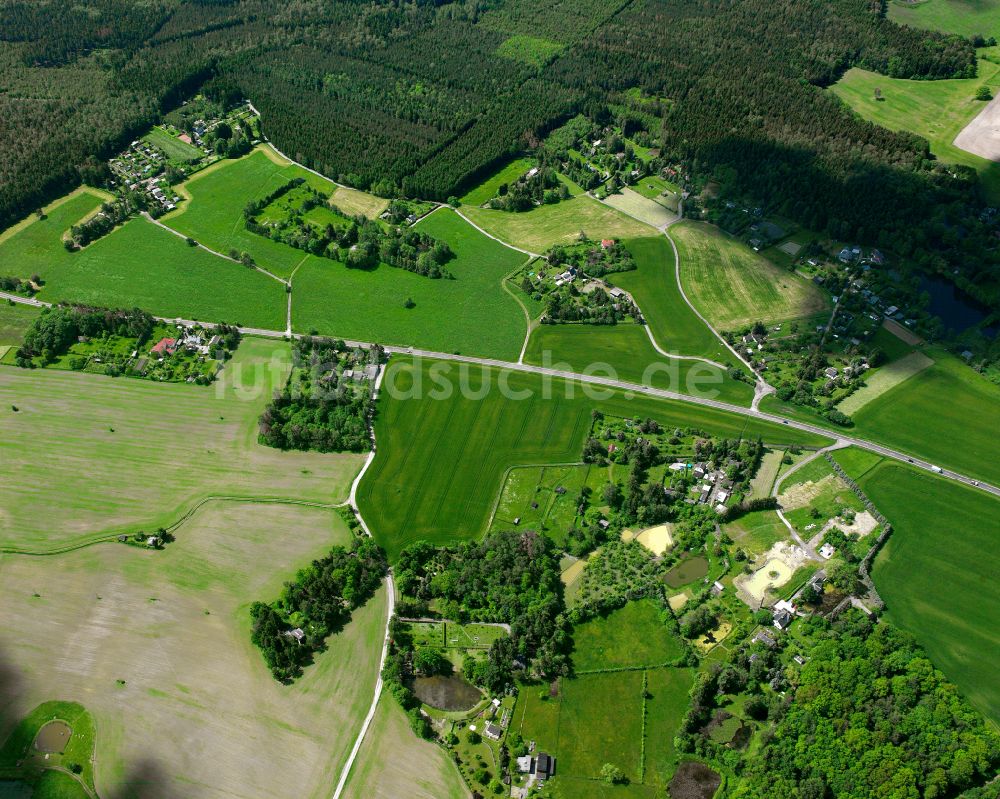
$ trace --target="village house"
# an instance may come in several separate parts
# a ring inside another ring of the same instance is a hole
[[[157,342],[150,350],[151,354],[161,357],[161,358],[166,355],[171,355],[176,351],[177,345],[177,339],[164,337]]]

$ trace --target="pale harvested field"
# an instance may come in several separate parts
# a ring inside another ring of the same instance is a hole
[[[469,794],[456,768],[444,750],[435,744],[419,739],[413,734],[402,710],[391,696],[383,693],[371,726],[359,752],[344,793],[346,799],[465,799]]]
[[[607,204],[654,227],[660,227],[676,219],[676,214],[672,213],[665,207],[653,200],[645,197],[628,187],[623,187],[620,193],[610,195],[604,200]]]
[[[684,606],[691,598],[688,592],[684,590],[684,592],[672,596],[668,599],[668,603],[672,611],[676,612],[683,608]]]
[[[815,498],[819,496],[829,487],[839,487],[844,485],[835,474],[828,474],[817,481],[810,480],[800,483],[796,483],[782,492],[779,498],[779,502],[783,510],[788,511],[808,506]]]
[[[839,403],[838,407],[845,414],[852,415],[870,402],[916,374],[932,365],[934,361],[922,352],[915,351],[880,368],[873,375],[865,377],[865,385]]]
[[[349,187],[337,187],[333,193],[331,201],[335,206],[348,215],[363,215],[371,219],[377,218],[389,205],[388,200]]]
[[[767,451],[763,456],[759,467],[750,484],[751,490],[751,498],[768,497],[770,493],[780,469],[782,465],[783,451]]]
[[[922,339],[908,328],[892,319],[884,319],[882,325],[887,330],[906,343],[915,346],[924,343]]]
[[[289,367],[289,349],[286,343],[253,339],[245,340],[216,385],[202,387],[52,370],[27,370],[0,366],[0,464],[0,546],[47,550],[119,530],[132,531],[171,524],[203,497],[223,495],[331,502],[343,501],[363,460],[363,455],[284,452],[257,444],[256,422],[273,386],[283,383]]]
[[[213,501],[177,530],[177,540],[159,552],[112,544],[100,544],[67,554],[42,558],[18,555],[0,555],[0,604],[5,610],[0,631],[0,657],[5,678],[0,685],[0,704],[7,722],[47,699],[77,700],[87,707],[96,720],[96,784],[101,796],[240,798],[260,797],[296,799],[328,797],[372,698],[387,608],[384,588],[362,609],[293,687],[274,682],[258,651],[250,644],[248,606],[253,599],[273,599],[296,570],[350,536],[335,510]]]

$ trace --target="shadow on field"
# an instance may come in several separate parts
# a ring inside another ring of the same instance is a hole
[[[4,651],[0,648],[0,747],[4,743],[10,731],[19,719],[19,714],[15,712],[13,705],[14,698],[22,694],[24,682],[20,672],[8,659]]]
[[[155,759],[147,757],[129,766],[122,781],[104,790],[99,799],[175,799],[181,796],[171,784],[171,780]],[[197,797],[200,792],[190,784],[184,788],[184,798]],[[163,741],[158,743],[154,742],[150,745],[169,744],[169,742]]]

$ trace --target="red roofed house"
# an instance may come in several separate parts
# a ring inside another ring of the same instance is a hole
[[[173,354],[176,349],[176,339],[164,337],[150,350],[152,354],[161,356],[165,354],[169,355]]]
[[[601,244],[602,249],[607,249],[615,245],[615,239],[602,239]]]

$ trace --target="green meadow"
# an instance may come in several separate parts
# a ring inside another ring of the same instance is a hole
[[[803,318],[822,312],[831,306],[828,297],[809,281],[796,274],[779,268],[737,239],[717,228],[703,223],[685,222],[671,228],[669,233],[679,250],[682,285],[691,301],[717,330],[732,330],[759,320],[768,323]]]
[[[532,66],[541,67],[547,63],[564,49],[564,44],[546,39],[524,35],[514,35],[503,42],[497,49],[497,55]]]
[[[249,252],[260,266],[283,278],[289,277],[300,264],[318,259],[302,251],[247,231],[244,224],[243,209],[249,201],[265,196],[293,178],[302,177],[310,185],[327,195],[335,189],[334,184],[280,158],[264,144],[240,159],[221,161],[199,172],[177,188],[179,194],[187,198],[178,209],[161,218],[163,223],[219,252],[228,254],[231,249]]]
[[[1000,501],[984,492],[887,461],[867,470],[858,483],[893,526],[892,534],[874,562],[873,579],[887,605],[889,619],[915,635],[932,660],[986,716],[1000,725],[1000,684],[996,679],[996,665],[1000,660],[1000,631],[995,623],[1000,613],[1000,583],[995,579],[1000,567],[997,539]]]
[[[364,456],[281,451],[257,444],[257,419],[274,388],[283,384],[290,368],[290,348],[286,342],[246,338],[213,386],[161,383],[58,370],[32,370],[0,366],[0,461],[5,465],[0,490],[0,538],[4,549],[42,551],[70,547],[114,534],[171,525],[204,498],[223,495],[269,500],[278,498],[328,503],[343,501]]]
[[[708,358],[723,363],[735,360],[727,348],[695,314],[682,297],[677,282],[673,249],[665,237],[657,236],[626,240],[625,245],[636,261],[637,270],[609,275],[608,282],[629,292],[639,306],[659,346],[668,352]]]
[[[446,267],[456,278],[435,280],[383,264],[371,270],[355,270],[331,259],[312,258],[295,274],[293,300],[293,328],[298,332],[317,330],[323,334],[438,351],[516,360],[527,330],[523,311],[515,299],[502,288],[502,279],[526,260],[525,256],[481,234],[450,209],[442,208],[419,222],[416,228],[448,243],[456,256]],[[409,298],[414,307],[405,307]]]
[[[440,543],[471,539],[483,534],[510,466],[578,462],[594,408],[618,416],[650,416],[665,426],[695,426],[723,436],[757,435],[778,444],[822,445],[827,439],[783,427],[680,402],[663,401],[644,396],[627,397],[621,393],[595,387],[598,393],[589,399],[582,385],[530,374],[450,362],[438,362],[395,357],[390,363],[379,401],[375,426],[378,443],[377,455],[358,488],[357,503],[380,543],[394,560],[403,547],[421,538]],[[468,391],[459,390],[463,380]]]
[[[626,667],[655,667],[673,661],[685,653],[683,644],[666,626],[661,618],[662,611],[650,600],[639,600],[627,604],[622,608],[602,617],[597,617],[575,627],[573,633],[575,651],[573,662],[576,672],[595,671]]]
[[[889,0],[888,5],[888,17],[897,23],[919,28],[958,34],[969,37],[979,34],[1000,37],[1000,4],[994,0]]]
[[[0,241],[0,259],[15,266],[18,277],[40,275],[46,283],[37,298],[49,302],[73,301],[106,306],[137,306],[161,316],[228,322],[274,329],[284,329],[284,289],[276,280],[213,255],[202,248],[189,247],[184,240],[142,219],[134,219],[80,251],[69,253],[62,244],[62,233],[100,205],[101,198],[86,191],[75,194],[49,212],[44,220],[35,219]]]
[[[578,676],[559,680],[556,696],[550,696],[549,685],[523,685],[520,690],[511,725],[525,740],[534,740],[538,749],[554,755],[558,761],[557,775],[552,783],[558,797],[660,797],[678,762],[672,742],[686,708],[694,674],[691,669],[668,667],[640,668],[647,663],[663,663],[683,655],[684,646],[661,624],[657,607],[649,600],[630,603],[606,616],[575,627],[573,659]],[[630,784],[613,788],[600,781],[601,767],[610,762],[625,773]],[[618,668],[630,668],[624,671],[607,671]],[[603,672],[586,671],[593,667]]]
[[[183,162],[204,157],[203,151],[198,148],[179,139],[160,127],[155,127],[147,134],[141,138],[163,151],[168,159]]]
[[[532,331],[524,359],[525,363],[549,366],[576,372],[600,375],[614,374],[618,379],[691,395],[711,398],[736,404],[749,405],[753,398],[754,388],[749,384],[729,378],[723,369],[704,362],[667,358],[654,349],[643,326],[627,324],[609,326],[566,324],[562,325],[540,325]]]
[[[461,197],[460,200],[463,205],[480,206],[496,196],[500,185],[514,182],[532,168],[534,162],[526,158],[516,158],[508,163],[487,179]]]
[[[40,312],[39,308],[22,304],[0,301],[0,348],[7,346],[19,346],[23,340],[23,336]]]
[[[551,205],[544,205],[519,213],[471,207],[462,207],[462,213],[487,232],[503,241],[533,252],[542,253],[553,245],[575,243],[582,232],[592,240],[632,238],[659,235],[655,229],[587,196],[577,196]]]
[[[924,81],[889,78],[880,74],[857,68],[850,69],[830,90],[865,119],[892,130],[906,130],[923,137],[929,142],[931,152],[943,161],[972,167],[979,173],[988,196],[995,202],[1000,198],[1000,168],[993,162],[951,144],[960,131],[986,106],[986,102],[975,99],[976,90],[983,85],[989,86],[994,94],[1000,90],[1000,65],[980,58],[977,78]],[[922,9],[946,0],[930,0]],[[996,24],[993,34],[1000,35],[1000,24]],[[1000,5],[993,12],[1000,21]],[[880,89],[881,99],[875,99],[875,89]]]

